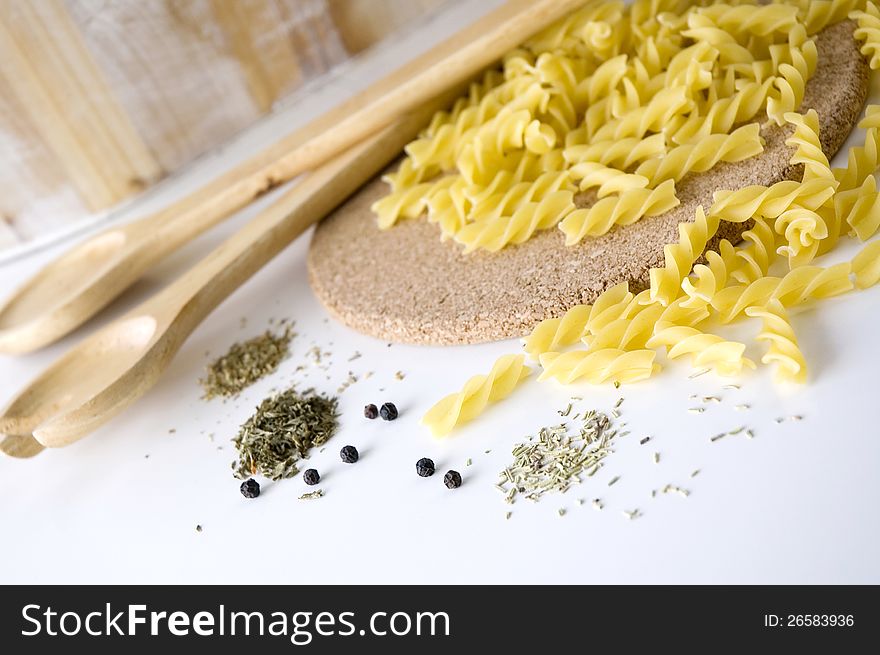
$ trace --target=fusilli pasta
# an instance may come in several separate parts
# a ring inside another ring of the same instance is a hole
[[[507,397],[520,382],[530,374],[530,369],[524,365],[524,355],[507,355],[498,359],[488,375],[478,375],[469,379],[460,391],[447,396],[434,405],[422,418],[422,424],[427,426],[435,436],[446,435],[455,427],[473,419],[484,411],[488,404]]]
[[[793,329],[788,319],[787,313],[781,303],[777,300],[772,300],[762,307],[751,307],[747,309],[748,316],[763,319],[763,331],[756,337],[760,341],[767,341],[769,345],[768,349],[762,358],[763,363],[777,363],[777,377],[781,380],[801,383],[805,382],[807,373],[806,361],[800,349]]]

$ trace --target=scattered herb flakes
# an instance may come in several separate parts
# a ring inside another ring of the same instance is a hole
[[[357,376],[350,370],[346,378],[337,389],[337,394],[341,394],[350,386],[358,381]]]
[[[582,483],[581,475],[592,476],[601,467],[602,461],[611,451],[611,441],[615,435],[608,416],[589,410],[573,431],[564,424],[540,428],[536,439],[532,436],[526,438],[512,449],[514,461],[500,473],[496,488],[504,494],[507,502],[512,504],[517,496],[536,502],[546,493],[565,493],[571,485]]]
[[[238,434],[233,440],[238,453],[238,460],[232,464],[235,476],[242,479],[258,473],[269,479],[276,480],[292,477],[298,472],[297,463],[301,458],[307,457],[311,448],[325,443],[335,432],[338,426],[337,400],[311,392],[301,395],[292,388],[264,400],[253,415],[241,427]]]
[[[697,476],[700,472],[702,470],[698,469],[695,469],[690,475],[691,478],[693,478]]]
[[[511,518],[512,514],[512,512],[511,511],[507,511],[505,514],[505,519],[508,520]]]
[[[641,511],[637,508],[633,510],[623,510],[623,513],[628,519],[633,520],[642,516]]]
[[[752,429],[748,429],[747,431],[746,429],[746,437],[749,439],[753,439],[755,435],[754,431]]]
[[[352,356],[348,358],[348,361],[351,362],[356,360],[362,357],[362,355],[359,351],[355,351]]]
[[[663,494],[676,493],[681,496],[686,498],[690,495],[690,491],[677,486],[670,484],[666,484],[662,490]]]
[[[230,397],[236,395],[249,386],[277,370],[278,366],[289,354],[291,341],[294,335],[290,326],[286,326],[283,332],[277,334],[267,330],[264,334],[247,341],[233,344],[228,352],[208,365],[206,375],[199,381],[204,391],[203,398],[207,400],[217,397]]]
[[[641,445],[643,445],[647,443],[651,440],[651,436],[647,436],[643,438],[639,441],[640,446]]]
[[[740,385],[736,384],[727,384],[722,387],[723,390],[738,390],[741,388]]]
[[[774,419],[774,421],[775,423],[780,424],[784,422],[785,421],[784,417],[778,417]]]
[[[688,409],[688,413],[695,414],[701,414],[705,412],[705,408],[701,407],[693,407]]]
[[[600,511],[605,507],[599,498],[594,498],[596,499],[593,499],[591,504],[593,508],[599,511]]]
[[[580,498],[576,501],[578,505],[583,505],[584,503],[584,499],[582,498]]]
[[[299,497],[300,500],[310,500],[317,499],[323,497],[324,493],[323,489],[320,489],[310,492],[304,494]]]
[[[472,464],[472,460],[471,458],[467,458],[465,466],[471,466]]]
[[[563,508],[559,508],[557,511],[559,517],[561,517],[565,516],[566,512],[567,511]]]
[[[619,481],[621,476],[614,476],[610,481],[609,479],[608,486],[612,486]]]
[[[699,370],[692,373],[688,376],[688,379],[694,379],[703,375],[707,373],[712,369],[708,368],[705,368]]]
[[[727,433],[721,433],[710,437],[710,442],[715,442],[727,436]]]
[[[201,533],[203,530],[203,529],[202,525],[198,524],[197,524],[195,528],[195,529],[197,533]]]
[[[799,422],[803,420],[803,416],[801,415],[793,415],[789,417],[790,420],[795,422]]]
[[[172,434],[170,435],[176,434],[177,430],[174,428],[168,430],[168,434]]]
[[[394,378],[399,381],[401,381],[405,379],[405,375],[402,371],[398,371],[394,374]]]
[[[654,452],[653,455],[653,461],[655,464],[659,464],[660,460],[660,453],[658,452]]]
[[[713,403],[720,403],[722,399],[718,396],[703,396],[701,399],[704,404]]]
[[[750,409],[750,405],[748,404],[739,404],[735,406],[735,410],[740,411],[745,411]]]

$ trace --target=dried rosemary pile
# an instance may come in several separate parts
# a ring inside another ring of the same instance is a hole
[[[268,330],[263,334],[250,340],[233,344],[227,353],[214,361],[207,367],[207,375],[199,381],[204,390],[204,399],[210,399],[218,396],[227,397],[234,396],[257,381],[274,372],[290,352],[290,343],[294,335],[290,326],[286,326],[283,332],[276,334]]]
[[[264,400],[254,413],[240,429],[233,441],[238,453],[238,460],[231,463],[236,478],[243,479],[258,473],[269,479],[276,480],[292,477],[298,472],[297,464],[300,459],[307,457],[310,449],[323,444],[333,436],[338,426],[337,400],[320,395],[310,391],[301,396],[293,388]]]
[[[504,493],[507,503],[513,503],[518,494],[536,502],[547,492],[566,492],[572,484],[582,483],[581,475],[592,476],[602,467],[602,460],[611,452],[611,441],[618,434],[607,415],[590,410],[584,414],[579,425],[570,433],[567,424],[541,428],[536,439],[532,438],[513,447],[514,462],[501,472],[497,488]]]

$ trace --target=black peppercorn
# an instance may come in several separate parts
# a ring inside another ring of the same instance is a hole
[[[243,496],[250,499],[258,497],[260,494],[260,484],[252,478],[251,478],[241,483],[240,490]]]
[[[399,414],[396,406],[392,403],[389,402],[382,405],[379,411],[380,415],[383,420],[390,421],[397,419]]]
[[[353,463],[357,462],[359,458],[359,454],[357,450],[354,446],[348,445],[341,449],[340,454],[341,458],[344,463]]]
[[[427,458],[421,458],[416,464],[416,470],[418,475],[422,477],[429,477],[433,475],[435,471],[435,467],[434,463],[431,459]]]
[[[364,407],[364,416],[368,419],[376,419],[379,415],[379,411],[375,404],[369,404]]]
[[[446,487],[450,489],[454,489],[460,487],[462,483],[462,479],[460,474],[457,471],[451,470],[445,474],[444,479],[444,483]]]
[[[319,472],[315,469],[311,469],[304,470],[303,477],[304,482],[308,485],[314,485],[318,484],[320,480],[320,476]]]

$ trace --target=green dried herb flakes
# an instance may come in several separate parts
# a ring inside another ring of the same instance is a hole
[[[238,342],[232,345],[227,353],[213,361],[207,368],[207,374],[200,381],[206,399],[235,396],[254,383],[276,371],[279,365],[290,353],[290,343],[294,335],[290,326],[286,326],[282,333],[274,333],[267,330],[264,334],[244,342]]]
[[[238,453],[238,460],[232,463],[235,476],[242,479],[258,473],[272,480],[277,480],[292,477],[298,473],[297,462],[308,455],[311,448],[322,445],[333,436],[338,427],[337,399],[308,392],[301,396],[293,388],[264,400],[253,415],[242,425],[238,434],[233,440]]]
[[[512,451],[514,461],[500,473],[496,488],[504,494],[506,503],[514,503],[517,496],[536,502],[546,493],[565,493],[572,485],[583,483],[582,476],[592,476],[603,465],[603,461],[611,451],[611,445],[616,433],[609,418],[605,415],[592,410],[585,413],[582,419],[570,429],[566,424],[562,424],[541,428],[535,441],[531,437],[515,446]]]

